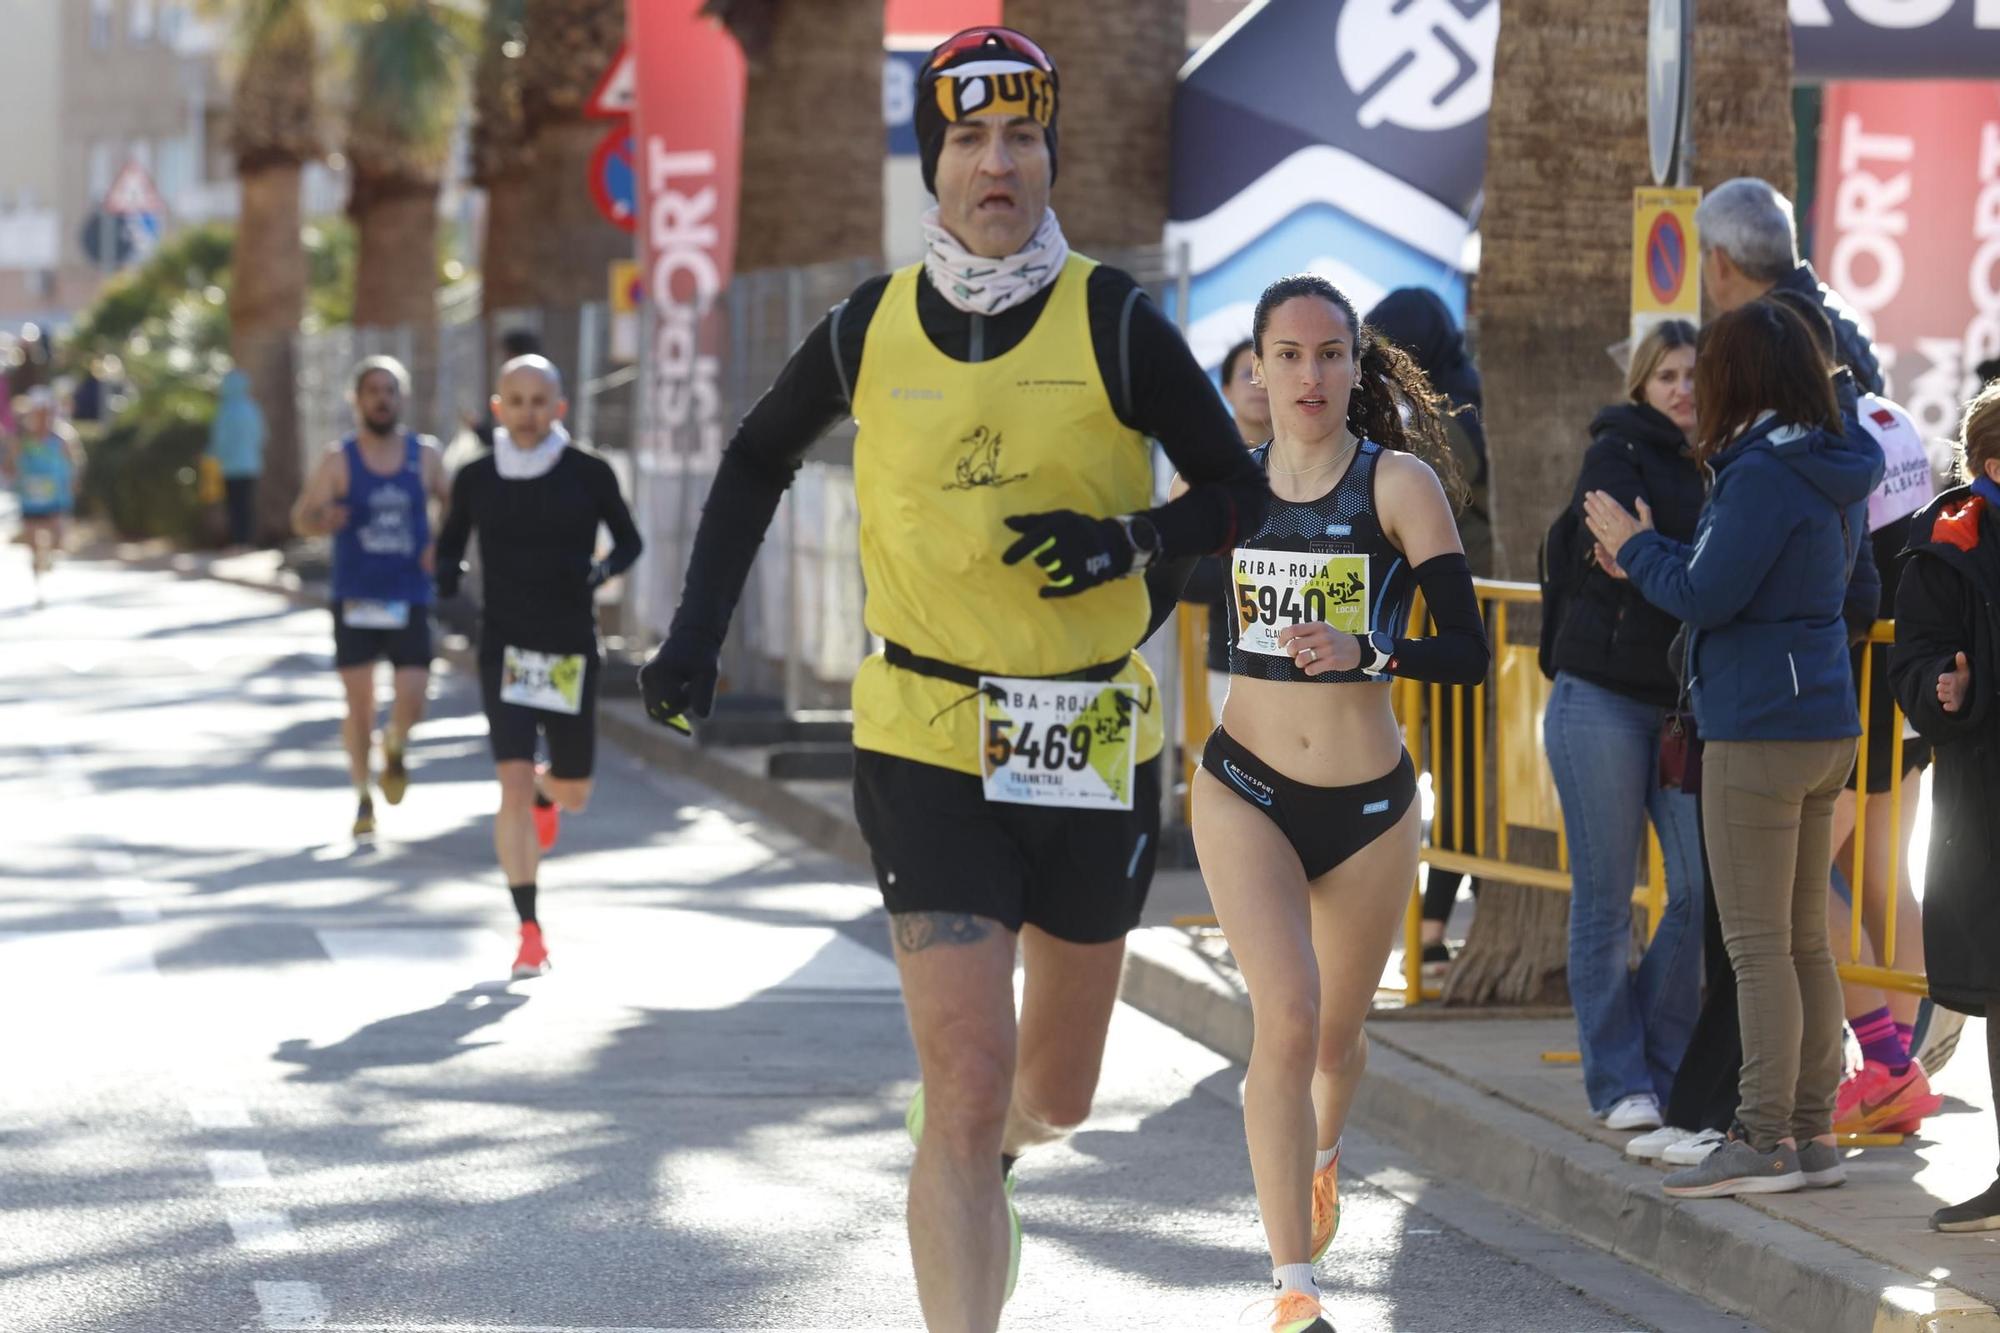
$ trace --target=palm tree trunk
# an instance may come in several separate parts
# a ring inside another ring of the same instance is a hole
[[[407,330],[409,338],[406,361],[414,386],[404,414],[407,425],[421,431],[441,431],[451,424],[439,418],[433,397],[437,363],[438,217],[439,188],[435,182],[377,182],[356,169],[349,209],[358,231],[353,323],[358,330]]]
[[[1533,578],[1540,538],[1573,489],[1593,414],[1620,396],[1622,371],[1605,350],[1628,336],[1632,189],[1649,184],[1645,108],[1645,0],[1507,0],[1497,40],[1481,262],[1474,298],[1490,454],[1496,567],[1502,578]],[[1696,29],[1694,105],[1697,179],[1708,186],[1738,174],[1759,174],[1789,194],[1793,175],[1789,26],[1783,5],[1702,7]],[[1447,992],[1451,1001],[1526,1003],[1558,998],[1566,959],[1566,903],[1562,894],[1489,882]],[[1512,626],[1532,645],[1535,627],[1522,616]]]
[[[534,306],[541,292],[537,274],[539,238],[545,224],[547,196],[531,176],[508,176],[492,179],[486,186],[487,194],[482,266],[482,311],[490,320],[500,313]]]
[[[1058,177],[1052,201],[1070,244],[1085,251],[1159,245],[1166,224],[1171,116],[1177,71],[1186,57],[1186,0],[1005,0],[1004,19],[1048,50],[1062,78],[1059,111]]]
[[[626,0],[527,0],[523,10],[526,50],[521,69],[521,95],[526,139],[532,159],[536,210],[534,269],[536,303],[554,309],[605,301],[610,262],[634,257],[634,236],[605,219],[595,208],[588,185],[592,156],[615,123],[585,116],[585,105],[596,84],[609,69],[625,40]]]
[[[740,31],[749,65],[745,118],[737,268],[746,271],[844,259],[879,257],[882,247],[884,133],[878,72],[883,58],[883,5],[876,0],[784,0],[763,32]]]
[[[302,454],[297,435],[293,343],[304,309],[308,272],[301,240],[300,163],[279,159],[239,173],[241,195],[229,296],[233,359],[251,380],[252,393],[266,417],[267,439],[257,519],[258,539],[277,542],[289,535],[289,508],[302,482]]]

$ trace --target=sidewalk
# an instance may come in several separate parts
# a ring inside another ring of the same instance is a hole
[[[2000,1333],[2000,1232],[1949,1236],[1930,1232],[1926,1219],[1936,1207],[1973,1193],[1993,1177],[1996,1138],[1979,1022],[1968,1022],[1958,1054],[1936,1082],[1946,1108],[1904,1147],[1851,1152],[1844,1188],[1745,1200],[1675,1201],[1659,1192],[1661,1169],[1623,1156],[1624,1135],[1606,1131],[1589,1117],[1578,1066],[1544,1063],[1542,1051],[1575,1049],[1571,1020],[1427,1008],[1381,1010],[1370,1024],[1370,1072],[1353,1111],[1358,1127],[1410,1153],[1431,1171],[1592,1243],[1771,1330],[1802,1333],[1908,1330],[1914,1333]],[[1141,929],[1132,938],[1123,999],[1238,1062],[1248,1058],[1249,1003],[1218,935],[1171,927],[1174,916],[1207,911],[1206,889],[1196,871],[1163,871],[1156,879]],[[832,854],[867,863],[846,782],[771,780],[762,751],[705,749],[648,722],[636,699],[606,697],[599,706],[603,735],[659,767],[696,779]],[[322,602],[267,551],[226,560],[175,555],[165,567]]]

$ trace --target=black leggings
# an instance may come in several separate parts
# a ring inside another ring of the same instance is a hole
[[[1274,821],[1297,853],[1308,882],[1339,866],[1397,824],[1417,794],[1412,758],[1404,750],[1396,769],[1369,782],[1339,787],[1319,787],[1300,783],[1275,772],[1218,726],[1209,739],[1201,761],[1202,768]]]

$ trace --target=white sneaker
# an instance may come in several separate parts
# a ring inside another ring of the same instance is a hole
[[[1724,1136],[1721,1131],[1706,1129],[1665,1149],[1660,1155],[1660,1160],[1672,1166],[1691,1166],[1700,1164],[1723,1142]]]
[[[1649,1094],[1634,1094],[1621,1099],[1610,1111],[1605,1118],[1605,1125],[1612,1130],[1654,1130],[1662,1127],[1662,1118],[1656,1098]]]
[[[1659,1129],[1640,1135],[1627,1142],[1623,1150],[1626,1155],[1643,1160],[1660,1160],[1666,1150],[1687,1139],[1694,1137],[1696,1132],[1672,1126],[1664,1126]]]

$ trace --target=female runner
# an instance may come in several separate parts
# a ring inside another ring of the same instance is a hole
[[[1246,1136],[1277,1289],[1273,1333],[1328,1333],[1312,1265],[1328,1249],[1338,1222],[1337,1167],[1341,1130],[1366,1061],[1363,1025],[1410,895],[1420,850],[1415,775],[1390,703],[1392,676],[1464,685],[1484,680],[1490,653],[1446,489],[1461,486],[1444,435],[1445,405],[1409,358],[1362,326],[1347,298],[1323,279],[1305,274],[1280,280],[1262,293],[1252,326],[1257,373],[1269,392],[1273,441],[1252,453],[1269,474],[1273,498],[1261,527],[1241,539],[1228,562],[1238,609],[1230,692],[1194,780],[1193,826],[1202,872],[1253,1005],[1254,1041],[1244,1093]],[[1433,637],[1404,638],[1414,589],[1421,588],[1438,631]]]

